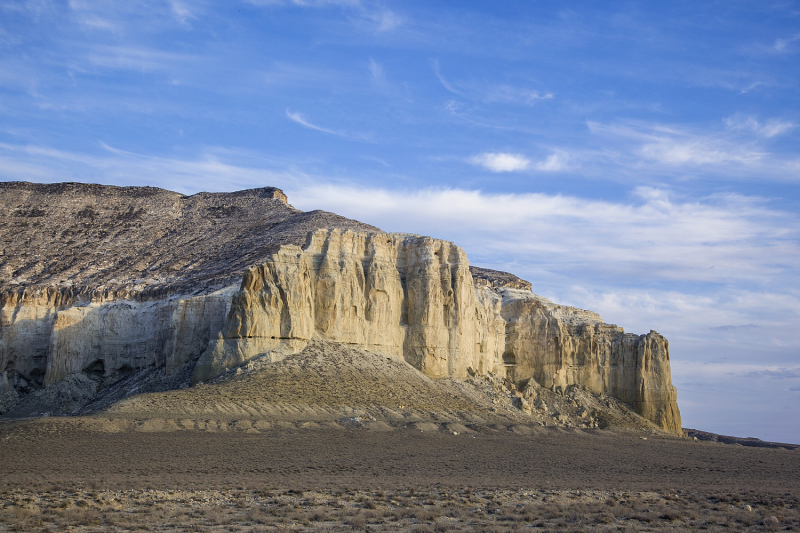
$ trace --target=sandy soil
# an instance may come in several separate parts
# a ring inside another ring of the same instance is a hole
[[[227,531],[328,530],[416,531],[545,529],[550,530],[694,530],[793,529],[800,528],[800,452],[691,441],[603,430],[544,428],[531,435],[520,435],[510,426],[457,435],[446,431],[425,432],[412,428],[376,432],[362,427],[274,428],[254,434],[241,431],[104,432],[82,426],[87,420],[51,418],[0,424],[0,530],[33,530],[118,531],[144,527],[154,531]]]
[[[276,364],[254,362],[246,368],[191,389],[133,396],[91,416],[0,421],[0,531],[370,531],[690,531],[797,530],[800,526],[800,449],[750,447],[682,438],[661,432],[613,399],[595,396],[576,388],[561,396],[534,386],[519,392],[497,378],[432,381],[401,361],[351,348],[314,343],[304,352]],[[521,397],[534,406],[530,413],[518,409]]]

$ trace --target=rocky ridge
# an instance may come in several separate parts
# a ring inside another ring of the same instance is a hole
[[[373,227],[323,212],[302,213],[288,205],[284,194],[274,187],[229,193],[186,196],[152,188],[122,188],[75,184],[40,185],[9,183],[0,186],[0,201],[5,206],[2,227],[0,345],[0,411],[22,414],[20,398],[74,382],[75,406],[146,369],[159,369],[164,388],[178,386],[169,376],[193,374],[194,382],[207,381],[254,360],[274,364],[304,351],[313,341],[349,346],[385,356],[436,379],[481,380],[493,375],[502,381],[517,412],[530,416],[542,389],[561,396],[575,390],[619,400],[656,426],[673,433],[681,433],[675,390],[670,379],[668,343],[660,334],[633,335],[603,321],[595,313],[557,305],[530,292],[530,284],[506,273],[470,267],[465,253],[453,243],[416,235],[384,233]]]

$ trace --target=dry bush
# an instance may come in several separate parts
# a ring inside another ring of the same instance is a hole
[[[363,508],[368,509],[376,509],[378,506],[376,502],[372,499],[370,498],[366,498],[363,502],[362,504]]]
[[[247,521],[254,522],[260,524],[264,523],[265,515],[263,511],[258,507],[252,507],[247,510],[246,517]]]
[[[315,522],[323,522],[330,521],[331,517],[328,511],[324,509],[316,509],[311,513],[310,519]]]
[[[17,523],[22,522],[34,515],[33,511],[30,509],[19,507],[12,507],[1,510],[0,514],[0,521],[11,523]]]
[[[354,528],[363,529],[366,527],[366,520],[362,515],[356,515],[351,517],[344,523]]]
[[[423,508],[419,509],[415,509],[412,514],[413,517],[419,520],[423,521],[428,522],[432,521],[441,516],[441,511],[438,509],[426,509]]]

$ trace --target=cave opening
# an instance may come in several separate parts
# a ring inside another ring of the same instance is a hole
[[[90,379],[97,380],[103,380],[105,373],[105,365],[103,359],[98,359],[85,368],[84,372]]]

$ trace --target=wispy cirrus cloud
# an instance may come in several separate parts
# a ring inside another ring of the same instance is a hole
[[[321,127],[316,125],[312,123],[302,114],[298,112],[292,112],[288,109],[286,109],[286,115],[290,120],[307,128],[326,133],[334,135],[343,135],[342,133],[326,128]]]
[[[773,45],[774,51],[781,53],[789,51],[786,49],[790,44],[796,41],[800,40],[800,33],[799,33],[787,38],[780,38],[776,39]]]
[[[332,135],[365,142],[373,142],[373,139],[368,135],[361,133],[330,129],[312,123],[306,116],[299,112],[293,112],[286,108],[286,115],[289,120],[307,128],[324,133]]]
[[[434,59],[431,62],[433,70],[435,74],[439,80],[441,84],[446,90],[450,92],[458,95],[463,96],[463,94],[449,83],[443,76],[441,73],[439,64],[438,60]]]
[[[792,379],[796,379],[800,380],[800,367],[794,368],[772,368],[754,371],[744,374],[744,377],[776,379],[781,380]]]
[[[507,102],[528,105],[533,105],[539,102],[554,99],[554,92],[543,92],[523,87],[519,87],[506,84],[499,84],[470,82],[454,84],[442,75],[438,60],[432,59],[431,63],[433,71],[440,83],[447,91],[468,99],[488,103]]]
[[[368,25],[371,31],[378,33],[389,32],[401,26],[406,18],[384,6],[381,6],[363,2],[359,0],[243,0],[249,4],[261,7],[280,7],[289,6],[307,8],[322,8],[333,7],[346,8],[357,13],[356,25],[363,26]]]
[[[755,116],[738,113],[724,119],[724,123],[728,129],[734,131],[746,131],[751,132],[760,137],[769,138],[781,135],[797,127],[796,123],[778,119],[770,119],[764,122],[760,122]]]
[[[592,122],[587,123],[590,132],[598,137],[603,148],[594,152],[584,151],[582,168],[590,168],[599,164],[618,166],[627,175],[664,175],[669,167],[698,175],[728,179],[792,182],[800,181],[800,163],[792,153],[775,153],[765,141],[788,132],[795,127],[794,123],[777,119],[761,122],[743,115],[735,115],[729,120],[723,121],[722,127],[715,129],[690,128],[651,123],[638,122],[607,124]]]
[[[351,137],[347,133],[326,128],[314,124],[304,115],[298,112],[292,112],[288,109],[286,109],[286,115],[290,120],[307,128],[321,132],[333,135],[345,137]]]
[[[562,151],[553,153],[541,161],[533,162],[527,157],[521,154],[497,152],[487,152],[469,158],[468,162],[474,165],[480,166],[496,173],[503,172],[513,172],[531,169],[543,172],[554,172],[566,170],[568,157],[566,153]]]
[[[186,24],[188,19],[195,18],[197,17],[186,3],[180,0],[169,0],[169,4],[176,21],[182,24]]]
[[[554,152],[542,161],[535,163],[534,167],[539,171],[548,172],[556,172],[566,170],[568,167],[568,154],[562,151],[560,152]]]
[[[530,166],[531,161],[521,154],[503,153],[496,153],[488,152],[470,158],[469,161],[472,164],[481,166],[493,172],[509,172],[525,170]]]
[[[403,22],[403,18],[396,13],[386,8],[383,8],[369,16],[374,21],[376,32],[385,32],[390,31],[400,26]]]
[[[368,68],[371,74],[374,81],[380,84],[385,83],[385,75],[384,71],[383,66],[374,60],[375,59],[370,58]]]
[[[544,100],[550,100],[554,98],[554,94],[550,92],[543,93],[538,91],[507,85],[490,86],[482,89],[483,95],[481,99],[486,102],[520,102],[526,104],[531,105]]]
[[[179,65],[199,58],[193,55],[164,51],[150,48],[134,46],[104,46],[96,46],[87,56],[87,60],[94,65],[106,68],[143,71],[172,71]]]

